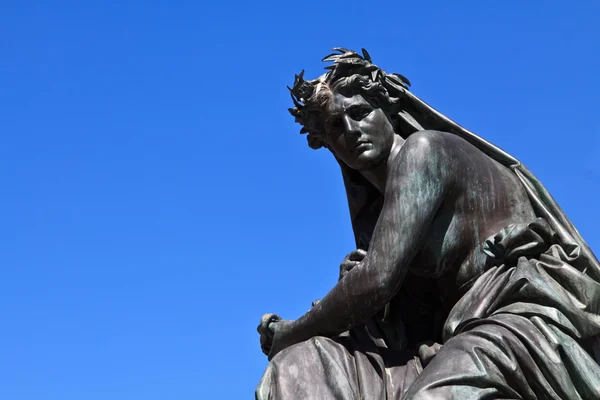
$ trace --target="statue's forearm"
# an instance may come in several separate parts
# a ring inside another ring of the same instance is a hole
[[[391,300],[404,277],[406,271],[396,271],[392,273],[386,273],[387,268],[377,268],[368,257],[363,262],[354,268],[316,305],[307,313],[291,325],[289,334],[293,342],[299,342],[315,336],[333,336],[343,332],[372,317],[379,311]]]

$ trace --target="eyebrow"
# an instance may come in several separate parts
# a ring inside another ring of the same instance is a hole
[[[345,109],[341,112],[337,112],[333,113],[332,112],[328,112],[329,116],[326,120],[328,120],[335,117],[339,117],[341,115],[345,112],[352,110],[369,107],[367,108],[373,108],[368,104],[351,104],[350,106],[346,107],[343,108]]]
[[[344,109],[346,110],[346,111],[363,108],[368,107],[370,108],[370,105],[366,104],[353,104]]]
[[[325,119],[325,123],[327,123],[336,118],[339,118],[341,115],[341,113],[330,113],[328,117]]]

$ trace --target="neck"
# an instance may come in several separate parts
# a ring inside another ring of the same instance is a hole
[[[368,170],[361,171],[361,174],[383,194],[384,194],[390,169],[392,168],[401,148],[405,141],[400,135],[394,135],[394,141],[388,158],[378,166]]]

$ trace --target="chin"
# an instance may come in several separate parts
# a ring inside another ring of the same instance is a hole
[[[358,156],[355,163],[355,169],[359,171],[364,171],[368,170],[373,169],[381,165],[384,160],[385,162],[385,157],[378,153],[371,150],[366,151]]]

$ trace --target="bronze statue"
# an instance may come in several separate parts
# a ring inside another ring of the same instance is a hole
[[[260,324],[261,346],[271,361],[255,394],[260,399],[600,399],[600,264],[583,239],[540,182],[518,160],[444,116],[408,91],[409,81],[399,74],[388,74],[373,64],[366,50],[361,55],[346,49],[334,49],[335,53],[323,59],[334,63],[326,74],[308,82],[298,75],[291,91],[295,106],[290,111],[308,134],[309,147],[329,149],[339,162],[346,188],[357,248],[342,261],[339,281],[324,298],[299,320],[286,321],[273,314],[264,315]]]

